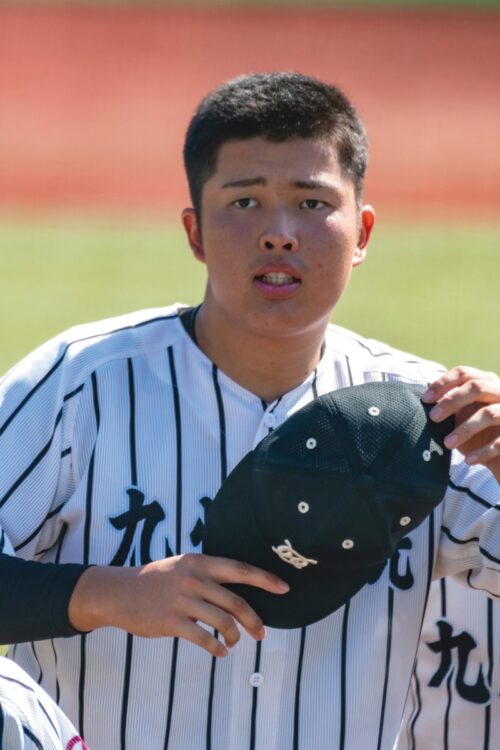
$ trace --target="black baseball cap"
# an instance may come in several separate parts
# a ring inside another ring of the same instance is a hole
[[[368,383],[326,393],[293,414],[246,455],[225,480],[212,503],[206,508],[203,553],[244,561],[277,574],[291,586],[285,595],[275,595],[255,587],[242,585],[228,586],[245,598],[269,627],[296,628],[316,622],[345,604],[362,587],[377,580],[402,537],[420,525],[444,497],[449,475],[450,455],[442,441],[454,426],[451,418],[437,425],[428,418],[429,408],[421,402],[422,386],[394,381]]]

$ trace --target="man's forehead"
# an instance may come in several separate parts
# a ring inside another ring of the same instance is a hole
[[[259,184],[264,185],[277,174],[291,183],[301,183],[306,188],[314,184],[329,183],[333,174],[341,174],[336,145],[332,140],[295,138],[277,142],[259,137],[247,139],[234,139],[227,141],[220,147],[213,176],[221,187],[226,186],[242,187]]]

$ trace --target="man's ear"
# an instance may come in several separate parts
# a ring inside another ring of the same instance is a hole
[[[367,248],[371,234],[375,221],[375,211],[370,205],[366,205],[361,208],[359,235],[358,236],[358,243],[353,255],[353,267],[360,265],[365,260],[367,252]]]
[[[201,262],[205,263],[205,258],[199,226],[195,211],[193,208],[187,208],[182,211],[181,219],[187,236],[188,242],[195,258]]]

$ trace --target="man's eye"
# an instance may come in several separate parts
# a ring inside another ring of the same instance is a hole
[[[254,207],[258,204],[257,203],[255,199],[249,198],[241,198],[241,199],[234,200],[233,205],[238,208],[243,209]]]
[[[300,208],[305,208],[311,210],[318,210],[323,208],[326,206],[326,202],[316,199],[306,199],[300,204]]]

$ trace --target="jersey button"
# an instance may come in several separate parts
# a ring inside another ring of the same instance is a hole
[[[276,416],[272,413],[266,413],[264,417],[264,422],[267,427],[274,428],[276,425]]]
[[[255,672],[250,676],[249,681],[251,686],[254,687],[258,687],[262,685],[264,680],[264,678],[262,674],[258,672]]]

